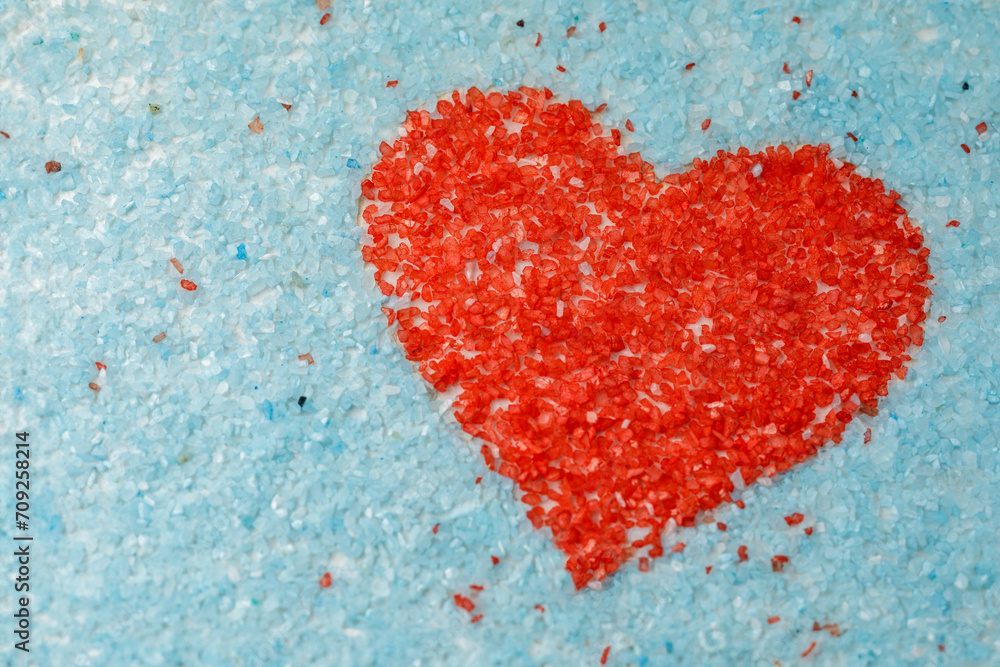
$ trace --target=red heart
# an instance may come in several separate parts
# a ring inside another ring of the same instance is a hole
[[[581,102],[555,103],[548,89],[484,94],[474,88],[437,104],[437,114],[410,111],[400,140],[379,146],[384,156],[362,187],[371,242],[362,249],[384,294],[396,296],[385,311],[407,355],[439,392],[458,386],[456,417],[467,432],[482,439],[485,462],[518,482],[535,528],[549,527],[577,587],[610,574],[639,549],[662,555],[661,536],[669,521],[693,526],[697,514],[730,500],[738,472],[746,483],[790,468],[840,436],[856,410],[873,412],[893,373],[904,378],[907,346],[922,343],[928,250],[897,199],[879,180],[859,177],[852,166],[827,157],[828,145],[724,153],[657,182],[651,166],[636,153],[620,155],[617,129],[608,138]]]

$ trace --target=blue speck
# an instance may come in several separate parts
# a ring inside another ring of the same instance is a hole
[[[247,259],[246,249],[245,245],[241,243],[237,246],[236,253],[236,259],[243,260]]]
[[[269,420],[273,420],[273,406],[269,400],[264,400],[261,406],[261,410],[265,417]]]
[[[665,643],[665,647],[667,651],[667,652],[672,654],[674,649],[672,642],[668,641]]]
[[[253,528],[254,524],[254,518],[248,515],[246,515],[241,518],[241,523],[245,528],[249,529]]]
[[[347,161],[347,165],[349,168],[356,169],[360,169],[361,167],[357,160],[353,158],[349,158]]]
[[[21,388],[14,386],[14,396],[15,400],[19,401],[23,401],[24,396],[23,392]]]
[[[997,391],[993,389],[989,389],[986,393],[986,399],[989,404],[993,405],[1000,404],[1000,396]]]
[[[56,514],[48,517],[48,525],[47,527],[49,532],[58,533],[63,531],[63,521],[60,514]]]
[[[373,344],[369,351],[370,355],[375,355],[378,353],[377,349],[378,348],[374,345]]]

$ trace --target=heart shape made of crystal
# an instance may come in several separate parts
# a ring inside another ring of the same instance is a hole
[[[657,558],[670,525],[693,526],[698,515],[732,499],[735,486],[783,471],[809,458],[828,441],[837,442],[857,410],[873,414],[893,375],[904,378],[908,346],[922,343],[928,288],[928,249],[898,199],[879,179],[861,177],[850,164],[831,158],[826,145],[727,151],[659,180],[638,153],[621,154],[619,130],[605,131],[580,101],[557,102],[549,89],[483,93],[474,88],[438,102],[435,111],[410,111],[398,141],[380,144],[382,157],[362,186],[362,216],[370,236],[361,250],[388,302],[383,309],[407,357],[439,392],[453,391],[456,417],[466,431],[479,438],[487,465],[515,481],[535,528],[549,528],[577,588],[606,577],[639,551]]]

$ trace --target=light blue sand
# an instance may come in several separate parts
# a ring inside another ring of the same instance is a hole
[[[777,3],[550,0],[436,2],[335,0],[326,26],[313,2],[0,1],[0,131],[0,244],[0,534],[4,582],[0,596],[0,657],[13,665],[596,665],[606,645],[611,665],[865,665],[1000,664],[998,549],[1000,542],[1000,326],[1000,188],[1000,37],[996,2]],[[550,87],[560,98],[607,104],[606,125],[636,127],[625,139],[665,173],[724,147],[828,142],[837,155],[886,180],[925,231],[935,280],[926,342],[875,418],[859,417],[838,445],[778,480],[745,492],[746,508],[717,511],[728,532],[706,525],[667,537],[688,545],[641,574],[632,562],[600,590],[574,591],[559,552],[527,522],[507,480],[487,472],[480,456],[394,345],[379,309],[382,299],[360,257],[357,199],[380,142],[395,135],[405,112],[468,85],[506,89],[524,84]],[[28,656],[13,648],[13,432],[31,431],[32,637]],[[476,583],[477,625],[451,598]],[[169,258],[178,258],[198,290],[184,291]],[[842,636],[811,630],[814,622],[839,624]],[[789,555],[784,573],[771,572],[770,556]],[[807,517],[790,529],[781,518],[798,510]],[[258,137],[247,127],[258,115],[265,129]],[[334,585],[321,590],[317,580],[329,570]],[[736,565],[741,543],[751,560]]]

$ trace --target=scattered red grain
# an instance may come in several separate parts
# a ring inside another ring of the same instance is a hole
[[[685,66],[684,70],[689,70],[693,69],[696,65],[696,63],[695,62],[691,62],[686,65]]]
[[[601,656],[600,662],[601,666],[606,664],[611,650],[611,645],[605,647]]]
[[[787,62],[783,62],[783,67],[782,69],[784,73],[789,74],[790,74],[790,72],[789,67]]]
[[[255,134],[259,135],[264,131],[264,127],[258,116],[252,121],[248,124],[248,128]]]
[[[811,526],[806,528],[805,527],[804,531],[807,536],[811,536],[813,534],[814,528]]]
[[[945,645],[944,643],[940,643],[939,645],[938,643],[938,648],[939,652],[945,652]]]
[[[987,132],[988,128],[988,126],[986,122],[981,122],[975,128],[979,134],[983,134]]]
[[[968,145],[967,145],[963,143],[963,144],[960,145],[963,151],[969,154],[971,151]]]
[[[627,130],[631,132],[632,131],[634,131],[634,126],[631,120],[627,118],[625,125]]]
[[[801,24],[801,18],[797,16],[793,16],[792,21],[793,22],[797,24]]]
[[[483,586],[479,585],[470,585],[469,588],[476,591],[481,591],[483,590]]]
[[[712,566],[706,566],[706,575],[711,573],[712,567]]]
[[[6,139],[10,139],[10,135],[6,132],[4,131],[0,131],[0,135],[1,135]]]
[[[537,33],[537,37],[535,45],[536,47],[540,46],[542,39],[541,32]]]
[[[436,523],[433,527],[432,530],[432,534],[438,534],[440,523]]]
[[[943,323],[947,318],[946,316],[942,315],[937,318],[938,323]]]
[[[290,111],[292,108],[292,104],[282,103],[284,102],[279,102],[279,104],[287,110],[285,111]]]
[[[197,285],[193,282],[189,280],[185,279],[180,281],[180,286],[184,289],[188,291],[194,291],[197,289]]]
[[[852,97],[857,98],[859,97],[857,92],[856,90],[852,90]]]
[[[310,365],[314,364],[314,359],[310,352],[309,353],[301,354],[297,357],[299,361],[303,361],[306,362],[306,365]]]
[[[950,220],[946,225],[946,227],[959,227],[961,223],[957,220]]]
[[[744,500],[740,499],[735,502],[736,506],[741,509],[745,509],[746,506]]]
[[[320,26],[324,25],[330,20],[331,16],[328,12],[321,17],[320,22]]]
[[[606,29],[606,24],[605,22],[601,22],[599,25],[599,30],[602,34]]]
[[[483,478],[480,476],[476,478],[475,483],[477,485],[479,485],[481,482]]]
[[[331,0],[316,0],[316,4],[317,8],[321,11],[325,11],[330,8],[331,4]]]
[[[854,141],[857,142],[858,140],[856,136],[851,132],[848,132],[846,136],[850,138]]]
[[[794,100],[798,100],[801,95],[802,94],[798,91],[793,91],[792,95],[793,99]]]
[[[152,341],[155,343],[159,343],[165,339],[166,337],[166,332],[162,332],[153,337]]]
[[[745,562],[748,560],[747,547],[744,545],[739,546],[737,551],[738,553],[739,562]]]
[[[782,619],[781,618],[780,616],[773,616],[767,618],[767,623],[769,624],[773,624],[778,622]]]
[[[106,370],[106,368],[107,368],[105,364],[101,362],[95,362],[95,364],[99,372],[102,371]]]
[[[399,82],[397,81],[399,80],[391,80],[387,82],[386,87],[387,88],[393,88],[397,86]]]
[[[784,520],[788,526],[799,525],[804,519],[804,514],[796,512],[790,515],[784,517]]]
[[[828,442],[839,442],[860,404],[873,405],[886,393],[890,377],[904,375],[907,346],[920,344],[929,276],[922,236],[885,184],[828,158],[828,146],[723,152],[660,181],[640,155],[619,153],[620,134],[601,129],[582,102],[556,102],[549,91],[524,88],[510,92],[457,91],[430,110],[411,111],[399,139],[379,147],[383,157],[362,185],[364,219],[371,239],[361,250],[381,291],[401,298],[395,330],[406,355],[438,392],[456,388],[455,417],[469,435],[480,438],[486,466],[513,480],[526,501],[527,517],[537,529],[549,528],[577,588],[615,572],[640,548],[657,558],[669,519],[685,527],[733,496],[730,476],[739,471],[747,485],[800,464]],[[691,337],[691,323],[708,317],[698,340]],[[842,409],[819,416],[839,396]],[[644,528],[642,539],[626,540],[632,528]],[[747,178],[756,165],[764,166],[760,177]],[[729,188],[744,177],[749,188]],[[812,203],[803,209],[803,186]],[[701,353],[709,341],[717,352]]]
[[[45,164],[45,171],[50,174],[55,173],[61,171],[61,164],[56,161],[50,161]]]
[[[813,650],[816,646],[817,644],[814,640],[810,645],[801,655],[801,657],[807,657]]]
[[[475,604],[468,598],[460,594],[454,594],[453,599],[456,606],[470,613],[474,610]]]
[[[701,128],[703,131],[707,131],[711,124],[711,119],[706,119],[701,123]]]
[[[499,558],[494,555],[491,555],[491,558],[493,566],[497,566],[499,563]]]
[[[99,392],[102,388],[94,382],[90,382],[88,385],[89,388],[95,392]]]
[[[771,558],[772,572],[779,572],[783,571],[785,565],[789,562],[789,557],[782,555],[777,555]]]
[[[672,550],[673,553],[677,553],[682,552],[685,548],[686,544],[682,542],[678,542],[680,543],[675,544]]]
[[[477,623],[483,619],[483,614],[479,614],[474,616],[470,619],[470,623],[475,624],[473,623]]]
[[[543,605],[537,604],[533,607],[537,610],[542,613],[545,613],[545,608]]]
[[[639,571],[644,572],[649,572],[649,559],[646,557],[641,557],[638,563],[638,567]]]
[[[560,65],[558,65],[556,69],[561,72],[566,72],[566,68]]]
[[[807,87],[810,87],[813,79],[813,70],[808,70],[805,75],[805,80]]]
[[[183,274],[184,271],[183,266],[180,261],[175,258],[170,258],[170,262],[173,266],[178,272],[179,274]]]
[[[607,103],[602,103],[602,104],[595,108],[594,112],[595,114],[603,112],[607,107]]]
[[[830,623],[822,625],[814,621],[812,630],[817,632],[825,630],[829,631],[831,636],[838,637],[842,635],[842,633],[839,628],[839,624],[835,623]]]
[[[329,588],[332,584],[332,577],[330,573],[326,571],[319,580],[319,586],[322,588]]]
[[[718,530],[723,532],[727,531],[727,526],[726,524],[721,522],[717,522],[716,525]]]
[[[576,26],[572,26],[567,29],[566,36],[567,38],[572,37],[576,30]]]

